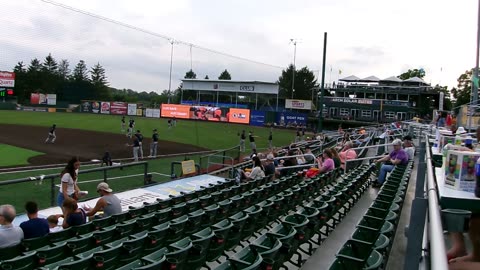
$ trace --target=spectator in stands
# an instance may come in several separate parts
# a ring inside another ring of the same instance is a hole
[[[38,217],[38,207],[37,203],[32,201],[28,201],[25,205],[25,209],[29,220],[21,223],[20,227],[23,231],[24,235],[24,239],[34,238],[43,236],[49,233],[49,227],[48,222],[46,219]]]
[[[341,164],[341,160],[340,160],[338,152],[336,151],[334,147],[330,148],[330,149],[332,153],[332,158],[334,162],[335,168],[340,168]]]
[[[340,161],[342,170],[346,171],[346,161],[349,160],[355,159],[357,158],[357,154],[355,150],[353,148],[353,144],[351,141],[347,141],[343,149],[339,154]]]
[[[274,163],[275,158],[273,154],[271,153],[270,152],[267,156],[264,168],[265,168],[265,175],[267,176],[271,176],[275,174],[275,171],[276,167]]]
[[[415,148],[412,139],[413,138],[409,135],[405,135],[403,139],[403,144],[404,150],[408,155],[409,160],[413,160],[415,151]]]
[[[51,233],[63,230],[63,228],[62,227],[58,225],[58,215],[51,215],[47,217],[48,225],[49,225],[49,229],[50,233]]]
[[[0,226],[0,242],[0,248],[10,247],[16,245],[20,243],[24,237],[24,234],[22,229],[18,227],[13,226],[12,222],[16,216],[15,208],[11,205],[0,205]]]
[[[406,165],[408,162],[408,156],[406,152],[402,148],[402,141],[399,139],[395,139],[392,144],[393,144],[394,150],[388,155],[376,160],[375,163],[387,162],[382,164],[377,182],[372,185],[375,187],[380,187],[384,183],[386,176],[388,172],[392,171],[395,165]]]
[[[293,156],[296,154],[295,150],[289,150],[287,155],[290,157],[281,160],[280,163],[280,167],[282,167],[286,169],[280,169],[280,175],[282,176],[286,176],[291,173],[294,169],[290,169],[287,167],[296,166],[297,164],[297,160],[295,157],[291,157],[289,156]],[[286,166],[287,168],[285,168]]]
[[[315,157],[313,153],[312,152],[311,148],[307,146],[306,148],[305,146],[305,154],[304,152],[305,156],[304,155],[305,159],[305,160],[307,164],[314,163],[315,159]]]
[[[78,198],[80,190],[77,184],[78,170],[80,167],[80,160],[76,157],[72,157],[74,158],[70,159],[61,174],[61,184],[58,196],[57,201],[58,206],[62,207],[62,211],[65,212],[62,206],[65,199],[68,198]]]
[[[62,226],[65,229],[69,227],[74,226],[81,225],[86,223],[86,214],[83,209],[79,208],[77,202],[73,199],[69,197],[64,200],[63,205],[64,213],[63,218],[64,218]]]
[[[436,120],[435,120],[437,128],[438,127],[445,127],[446,125],[447,112],[441,111],[443,112],[439,112]]]
[[[303,155],[304,155],[300,148],[298,148],[295,154],[297,155],[296,159],[297,161],[297,165],[301,165],[306,163],[306,161]]]
[[[264,169],[259,157],[257,156],[256,156],[252,158],[254,165],[254,166],[251,172],[247,172],[241,171],[241,175],[242,174],[240,178],[242,180],[257,180],[262,178],[266,176],[265,175]]]
[[[88,207],[84,207],[85,210],[89,212],[86,213],[87,216],[94,216],[98,211],[103,211],[103,217],[107,217],[112,215],[119,214],[122,212],[121,204],[120,200],[117,196],[112,193],[114,191],[109,187],[108,183],[102,182],[97,185],[97,191],[101,196],[93,209]]]
[[[328,148],[326,149],[325,149],[322,156],[317,158],[317,163],[319,170],[320,173],[322,173],[334,170],[335,168],[334,162],[332,158],[333,158],[333,155],[330,148],[329,150]]]

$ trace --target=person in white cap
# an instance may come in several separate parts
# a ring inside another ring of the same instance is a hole
[[[395,165],[404,165],[408,164],[408,159],[409,161],[408,155],[402,148],[402,142],[400,139],[396,139],[392,142],[394,149],[390,154],[379,159],[374,162],[378,163],[385,162],[390,162],[390,164],[382,164],[377,182],[372,185],[375,187],[380,187],[384,183],[387,173],[392,171]]]
[[[97,191],[101,196],[97,202],[94,208],[82,207],[87,211],[86,216],[94,216],[97,212],[102,211],[104,212],[103,217],[112,216],[110,215],[118,214],[122,212],[121,203],[120,199],[112,193],[114,191],[109,187],[108,183],[102,182],[97,185]]]

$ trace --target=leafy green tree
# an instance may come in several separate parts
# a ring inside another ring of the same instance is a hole
[[[49,74],[57,74],[58,70],[58,65],[54,58],[53,58],[50,53],[45,59],[42,66],[42,71]]]
[[[231,76],[229,72],[228,72],[226,68],[220,75],[218,78],[220,80],[231,80]]]
[[[471,90],[472,84],[472,77],[473,69],[465,71],[465,73],[461,74],[457,80],[457,88],[453,88],[452,91],[453,96],[455,100],[455,107],[457,107],[464,104],[468,104],[470,101]]]
[[[295,74],[294,89],[295,91],[292,96],[292,81],[294,67],[291,63],[287,68],[287,69],[282,71],[282,73],[277,82],[279,85],[280,91],[279,93],[280,97],[289,99],[293,96],[295,99],[299,99],[312,100],[312,92],[317,84],[314,73],[306,67],[301,68],[300,70],[296,70]]]
[[[80,60],[79,62],[74,69],[73,74],[73,80],[78,82],[79,81],[89,81],[88,74],[88,70],[84,60]]]
[[[16,77],[15,86],[15,94],[17,97],[17,102],[22,103],[27,99],[29,98],[26,93],[27,89],[27,84],[26,80],[27,76],[27,71],[26,67],[23,62],[22,60],[20,63],[19,61],[15,67],[14,66],[13,73],[14,71]]]
[[[408,71],[401,74],[397,77],[403,80],[405,80],[413,77],[417,77],[423,79],[425,76],[425,72],[423,68],[419,68],[421,69],[409,69]]]

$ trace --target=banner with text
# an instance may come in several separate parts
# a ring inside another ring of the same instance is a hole
[[[127,103],[123,102],[110,102],[110,113],[114,115],[126,115],[127,113],[128,107]]]
[[[266,114],[265,111],[260,111],[252,110],[250,116],[250,125],[257,126],[264,126],[265,122],[265,118]]]
[[[306,125],[307,121],[307,115],[305,114],[289,112],[283,112],[277,114],[277,119],[276,119],[278,124],[283,126],[294,125]]]
[[[110,102],[101,102],[101,109],[100,113],[103,114],[110,114]]]
[[[0,87],[14,87],[15,85],[15,73],[13,72],[0,71]]]
[[[309,100],[300,100],[290,99],[286,99],[285,106],[285,108],[290,109],[296,109],[307,110],[311,110],[312,108],[312,102]]]

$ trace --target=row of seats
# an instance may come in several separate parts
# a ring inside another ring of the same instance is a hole
[[[92,248],[92,243],[96,244],[96,248],[109,242],[140,230],[152,228],[148,233],[149,242],[157,247],[161,247],[159,239],[167,234],[168,238],[163,244],[169,244],[181,238],[184,231],[188,234],[202,228],[193,225],[198,224],[209,225],[234,212],[232,206],[240,207],[257,201],[267,195],[266,191],[273,192],[279,192],[296,183],[297,177],[288,177],[268,184],[268,188],[264,191],[258,187],[264,183],[264,179],[233,186],[230,181],[217,185],[212,185],[208,190],[208,194],[204,195],[204,191],[187,193],[165,200],[159,200],[153,204],[148,204],[139,209],[132,209],[122,216],[130,219],[122,221],[116,216],[105,219],[98,220],[60,232],[64,237],[55,237],[56,241],[61,241],[68,239],[65,246],[70,249],[70,253],[77,257],[78,253]],[[44,255],[57,246],[58,242],[54,243],[45,238],[42,245],[47,247],[37,249],[37,261],[33,262],[22,268],[26,261],[31,261],[34,256],[26,255],[18,257],[13,260],[8,260],[1,263],[2,268],[25,269],[32,269],[33,265],[44,265],[62,258],[61,256],[49,257]],[[103,227],[112,223],[116,225],[109,227]],[[72,238],[70,230],[74,232],[75,238]],[[47,236],[50,238],[58,233]],[[32,244],[30,250],[35,249]],[[48,259],[39,259],[44,256]],[[158,226],[153,225],[164,222]],[[187,215],[183,214],[191,210]]]
[[[267,232],[255,240],[248,246],[230,256],[228,260],[218,266],[215,270],[236,269],[278,269],[287,261],[298,267],[305,263],[301,253],[311,256],[315,250],[313,246],[319,246],[356,202],[369,185],[369,177],[374,167],[367,165],[362,165],[351,174],[337,182],[332,182],[318,189],[315,183],[318,179],[307,180],[302,183],[313,188],[312,193],[307,193],[304,198],[298,198],[292,210],[284,216]],[[292,259],[296,253],[296,260]]]
[[[349,240],[345,243],[336,255],[336,259],[331,266],[330,270],[382,269],[385,269],[387,262],[391,246],[393,243],[397,225],[401,212],[411,173],[412,161],[408,165],[402,166],[397,165],[391,173],[379,191],[378,196],[369,208],[364,216],[357,225],[356,229]]]

